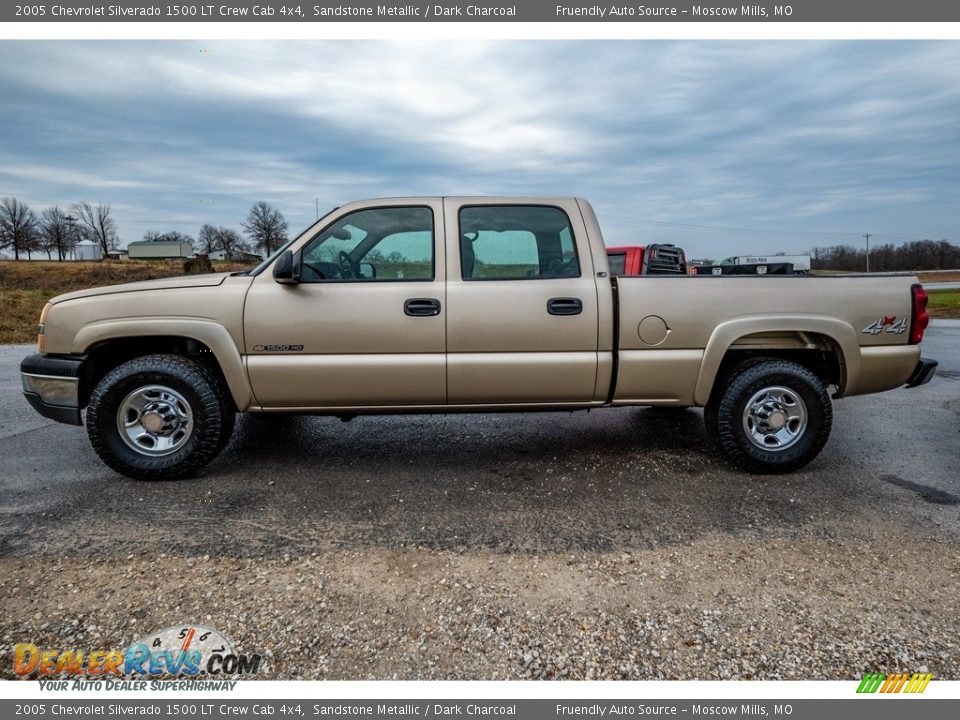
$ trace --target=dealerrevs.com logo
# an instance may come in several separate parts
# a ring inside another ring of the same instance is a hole
[[[144,637],[124,649],[104,650],[90,650],[75,648],[41,648],[34,644],[24,643],[16,645],[14,653],[14,674],[24,678],[135,678],[176,677],[221,679],[255,675],[261,670],[261,654],[240,654],[231,640],[215,629],[196,625],[171,626]]]

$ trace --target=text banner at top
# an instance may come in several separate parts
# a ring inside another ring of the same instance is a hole
[[[236,0],[220,3],[153,3],[142,0],[116,0],[107,3],[88,0],[62,0],[58,2],[4,3],[0,7],[0,21],[7,22],[441,22],[844,22],[960,22],[960,3],[955,0],[795,0],[790,4],[742,4],[714,2],[663,2],[650,4],[571,2],[552,0],[524,0],[468,3],[336,2],[311,0],[307,2],[266,0],[255,2]]]

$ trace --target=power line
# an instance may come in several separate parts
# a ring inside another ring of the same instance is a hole
[[[647,224],[714,230],[742,232],[753,232],[771,234],[789,232],[796,234],[826,236],[840,236],[853,234],[857,233],[852,233],[816,231],[786,231],[782,229],[777,230],[765,229],[721,226],[674,222],[646,219],[636,219],[637,222]]]
[[[788,234],[827,237],[850,237],[863,234],[853,231],[808,231],[803,230],[747,228],[673,222],[648,219],[634,219],[634,221],[646,224],[700,229],[771,234]],[[881,237],[909,241],[917,241],[920,239],[885,233],[871,233],[871,237]]]

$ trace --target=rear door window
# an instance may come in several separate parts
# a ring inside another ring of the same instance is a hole
[[[498,205],[494,206],[471,206],[462,208],[459,213],[461,271],[463,280],[511,280],[580,277],[580,267],[570,222],[565,212],[559,208],[546,206]]]

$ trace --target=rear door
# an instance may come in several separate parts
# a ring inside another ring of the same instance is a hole
[[[485,198],[444,198],[444,212],[447,238],[447,391],[449,404],[586,404],[594,400],[598,365],[598,297],[587,233],[575,199],[548,202],[518,199],[493,203]]]

